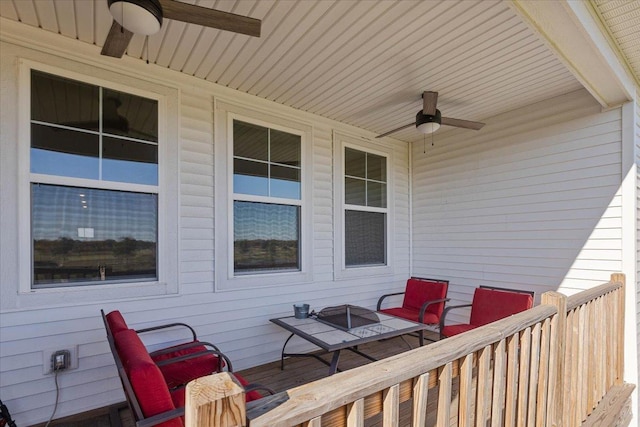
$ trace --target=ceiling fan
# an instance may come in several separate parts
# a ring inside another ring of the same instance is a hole
[[[436,109],[438,92],[428,91],[424,91],[422,95],[423,101],[423,109],[417,112],[415,122],[402,126],[377,136],[376,138],[381,138],[410,127],[415,126],[420,133],[427,134],[432,133],[439,129],[441,125],[445,125],[469,129],[478,130],[482,128],[485,124],[484,123],[446,117],[442,117],[440,110]]]
[[[108,6],[114,20],[100,54],[118,58],[123,56],[131,39],[134,34],[149,35],[153,34],[160,30],[164,18],[230,31],[260,38],[261,26],[261,21],[257,19],[173,0],[108,0]]]

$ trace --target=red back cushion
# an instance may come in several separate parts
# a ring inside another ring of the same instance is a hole
[[[114,335],[117,349],[126,373],[145,418],[175,409],[168,387],[160,370],[152,360],[136,332],[132,330],[123,330]],[[164,427],[182,427],[183,423],[179,417],[158,425]]]
[[[477,326],[484,325],[528,309],[533,306],[533,297],[529,294],[481,288],[476,288],[473,299],[470,320],[470,324]]]
[[[403,304],[404,308],[415,310],[420,310],[421,306],[427,301],[446,298],[448,282],[436,282],[418,279],[414,278],[410,278],[407,282]],[[432,304],[427,307],[425,313],[431,313],[440,318],[444,308],[444,302]]]
[[[123,317],[119,311],[116,310],[111,312],[106,315],[107,322],[111,331],[114,336],[119,332],[129,329]]]

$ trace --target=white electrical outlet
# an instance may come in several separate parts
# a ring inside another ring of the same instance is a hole
[[[43,350],[43,375],[50,375],[54,373],[52,366],[52,358],[55,353],[60,351],[65,350],[69,351],[70,358],[68,367],[60,372],[64,372],[69,370],[78,368],[78,346],[70,345],[62,345],[55,348]]]

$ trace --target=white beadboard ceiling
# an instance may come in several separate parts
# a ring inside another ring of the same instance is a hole
[[[539,38],[505,2],[497,0],[470,1],[374,0],[182,0],[199,5],[262,19],[262,37],[255,38],[166,19],[160,32],[149,38],[148,58],[151,63],[378,133],[411,123],[421,106],[420,94],[425,90],[439,91],[438,107],[444,116],[479,121],[516,108],[576,90],[582,86]],[[106,0],[0,0],[0,16],[101,47],[112,22]],[[127,56],[147,60],[143,37],[136,35],[130,43]],[[410,128],[394,135],[398,140],[422,141],[422,135]],[[605,3],[599,6],[606,17]]]
[[[637,83],[640,87],[640,1],[636,0],[591,0],[599,18],[607,30],[615,46],[621,54],[623,61],[625,61]]]

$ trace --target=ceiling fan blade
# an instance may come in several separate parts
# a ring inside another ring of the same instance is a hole
[[[204,7],[173,0],[160,0],[164,18],[176,20],[233,32],[249,35],[249,36],[260,37],[261,29],[261,21],[257,19],[231,13],[216,10]]]
[[[486,124],[484,123],[471,121],[446,117],[442,117],[441,124],[451,126],[469,129],[475,130],[479,130]]]
[[[422,96],[423,100],[423,113],[426,115],[435,115],[436,113],[437,100],[438,96],[438,92],[429,91],[425,91]]]
[[[101,54],[107,56],[118,58],[121,58],[125,52],[132,37],[133,33],[124,28],[114,20],[102,48]]]
[[[387,136],[391,134],[410,127],[415,127],[415,122],[408,124],[395,129],[387,132],[380,135],[376,136],[376,138],[381,138]]]

